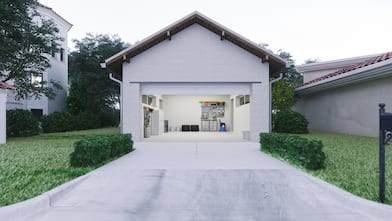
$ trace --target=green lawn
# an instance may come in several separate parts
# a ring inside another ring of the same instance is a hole
[[[324,180],[348,191],[358,196],[369,199],[374,201],[378,201],[378,173],[379,169],[378,160],[378,138],[374,138],[336,134],[318,133],[310,133],[312,134],[300,135],[300,136],[313,139],[321,140],[324,145],[324,151],[326,155],[326,165],[325,169],[313,172],[309,171],[308,172]],[[386,147],[386,204],[392,204],[392,144]]]
[[[34,197],[78,176],[82,175],[94,169],[95,168],[85,168],[79,169],[71,168],[69,164],[69,155],[73,150],[72,146],[74,142],[82,138],[102,134],[114,134],[119,133],[119,128],[104,128],[91,130],[72,132],[45,134],[24,138],[11,138],[7,140],[7,144],[0,145],[0,206],[4,206],[25,200]]]

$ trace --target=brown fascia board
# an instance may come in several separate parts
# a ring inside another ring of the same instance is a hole
[[[107,67],[112,71],[122,75],[122,63],[126,61],[129,62],[132,57],[134,57],[148,49],[178,33],[188,27],[194,24],[198,24],[216,34],[224,39],[229,41],[236,45],[260,58],[262,62],[269,62],[270,68],[270,75],[276,74],[286,66],[286,62],[282,59],[271,53],[261,48],[254,43],[246,39],[227,28],[216,23],[207,17],[202,15],[198,12],[195,12],[184,18],[178,22],[164,29],[143,41],[138,44],[127,49],[106,60]],[[222,32],[224,32],[224,36],[222,36]]]

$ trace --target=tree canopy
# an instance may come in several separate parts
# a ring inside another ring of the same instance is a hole
[[[124,49],[127,45],[117,35],[113,36],[98,34],[93,34],[89,33],[82,40],[74,40],[76,50],[70,53],[69,60],[69,78],[71,85],[67,99],[67,108],[70,113],[77,114],[84,112],[97,113],[114,110],[119,101],[119,85],[109,79],[107,70],[101,68],[100,63],[103,63],[107,58]]]
[[[48,20],[43,17],[37,12],[36,8],[39,4],[37,0],[0,0],[0,7],[0,82],[10,82],[16,86],[17,98],[25,98],[29,96],[39,97],[43,95],[52,98],[56,95],[56,91],[61,88],[59,83],[51,80],[47,81],[37,82],[32,80],[33,76],[40,76],[50,65],[48,57],[53,52],[58,51],[58,42],[62,40],[58,33],[58,29],[52,20]]]
[[[289,84],[295,87],[303,83],[303,78],[302,74],[298,72],[295,65],[295,61],[290,53],[285,51],[279,50],[277,54],[288,63],[288,67],[284,68],[284,69],[282,72],[284,76],[283,79],[285,81]]]
[[[281,80],[274,83],[272,89],[272,110],[287,111],[289,111],[294,104],[296,103],[295,94],[295,89],[293,85],[289,84],[285,81]]]

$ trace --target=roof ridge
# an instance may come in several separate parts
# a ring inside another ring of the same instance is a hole
[[[297,88],[308,85],[333,77],[358,69],[383,61],[390,59],[392,59],[392,51],[390,51],[376,56],[355,64],[349,65],[338,70],[319,77],[307,82],[304,82],[301,86],[300,84]]]
[[[6,89],[15,90],[16,88],[4,82],[0,82],[0,89]]]

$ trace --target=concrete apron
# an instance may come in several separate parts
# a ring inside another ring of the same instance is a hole
[[[0,220],[41,220],[190,220],[380,220],[388,220],[392,215],[392,207],[382,205],[362,199],[291,167],[259,151],[259,144],[247,142],[231,143],[218,143],[135,143],[137,150],[88,174],[80,181],[50,200],[50,204],[40,209],[35,206],[20,207],[13,215],[7,217],[3,216],[0,208]],[[61,186],[53,190],[64,188]]]

